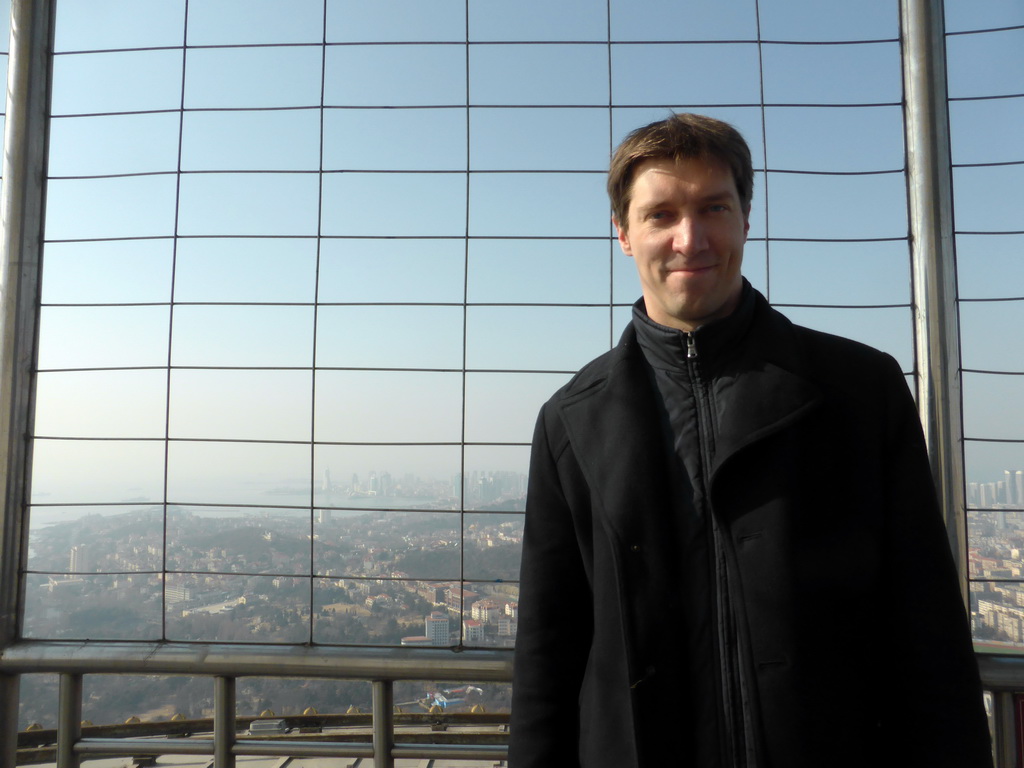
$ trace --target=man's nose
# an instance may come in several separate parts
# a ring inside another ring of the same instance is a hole
[[[707,248],[707,239],[706,230],[699,217],[687,215],[679,218],[674,229],[673,238],[673,248],[677,252],[689,255],[693,255]]]

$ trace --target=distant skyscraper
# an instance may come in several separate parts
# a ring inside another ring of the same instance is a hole
[[[967,494],[968,504],[972,506],[981,506],[979,499],[979,487],[977,482],[970,482],[968,485]]]
[[[1016,494],[1016,506],[1019,508],[1024,508],[1024,470],[1017,470],[1015,473],[1015,482],[1014,482]]]
[[[331,477],[329,467],[324,469],[322,484],[322,491],[328,493],[332,490]]]
[[[1004,486],[1005,502],[1008,505],[1013,505],[1018,501],[1015,497],[1015,486],[1013,472],[1009,470],[1004,470],[1004,478],[1003,482]]]
[[[430,640],[431,645],[448,645],[450,641],[450,627],[448,614],[444,612],[436,611],[425,618],[425,634]]]
[[[69,571],[73,573],[89,571],[91,567],[91,559],[89,556],[88,548],[82,545],[77,545],[70,548],[69,565]]]

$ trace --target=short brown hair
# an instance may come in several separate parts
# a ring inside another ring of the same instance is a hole
[[[626,137],[615,151],[610,164],[607,186],[614,218],[624,230],[627,226],[627,218],[635,169],[644,161],[654,159],[670,159],[715,158],[726,164],[732,172],[743,211],[748,212],[753,190],[753,171],[750,150],[742,135],[730,124],[706,116],[689,113],[679,113],[634,130]]]

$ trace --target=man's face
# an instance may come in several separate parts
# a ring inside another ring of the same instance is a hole
[[[738,303],[742,288],[741,267],[743,251],[749,227],[749,209],[742,208],[733,176],[725,164],[715,159],[692,158],[683,160],[657,159],[644,161],[635,170],[626,228],[614,221],[622,250],[636,261],[648,315],[660,324],[688,331],[731,313]]]

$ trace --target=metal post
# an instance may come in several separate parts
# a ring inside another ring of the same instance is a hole
[[[27,498],[30,469],[30,429],[34,399],[35,347],[43,225],[53,29],[53,1],[12,0],[9,49],[2,189],[0,196],[0,491],[3,495],[0,501],[0,654],[19,637],[23,586],[21,575],[27,554]],[[0,677],[0,765],[16,765],[19,689],[18,675],[4,675]]]
[[[58,711],[57,752],[56,768],[80,768],[80,761],[74,750],[75,745],[81,737],[82,703],[82,676],[77,674],[63,674],[60,678]]]
[[[376,680],[372,682],[374,768],[394,768],[394,758],[392,754],[394,743],[394,702],[393,683],[389,680]]]
[[[235,758],[233,750],[236,740],[236,696],[235,677],[215,677],[214,706],[214,768],[235,768]]]
[[[992,693],[993,701],[993,715],[995,727],[994,742],[996,757],[995,768],[1017,768],[1018,764],[1017,753],[1017,741],[1015,719],[1014,693],[1007,691],[997,691]]]
[[[946,79],[945,38],[942,0],[901,0],[907,177],[913,281],[913,293],[918,405],[949,540],[959,570],[965,605],[968,601],[965,538],[966,529],[962,442],[961,391],[952,194],[951,158]]]
[[[0,765],[16,765],[18,733],[20,676],[3,674],[0,678]]]
[[[0,211],[2,218],[2,241],[0,245],[0,410],[0,468],[3,498],[0,510],[0,650],[16,639],[19,631],[20,575],[27,549],[25,517],[30,463],[30,430],[34,392],[35,347],[44,207],[50,78],[50,55],[52,35],[52,3],[29,0],[13,0],[4,143],[3,184]]]

